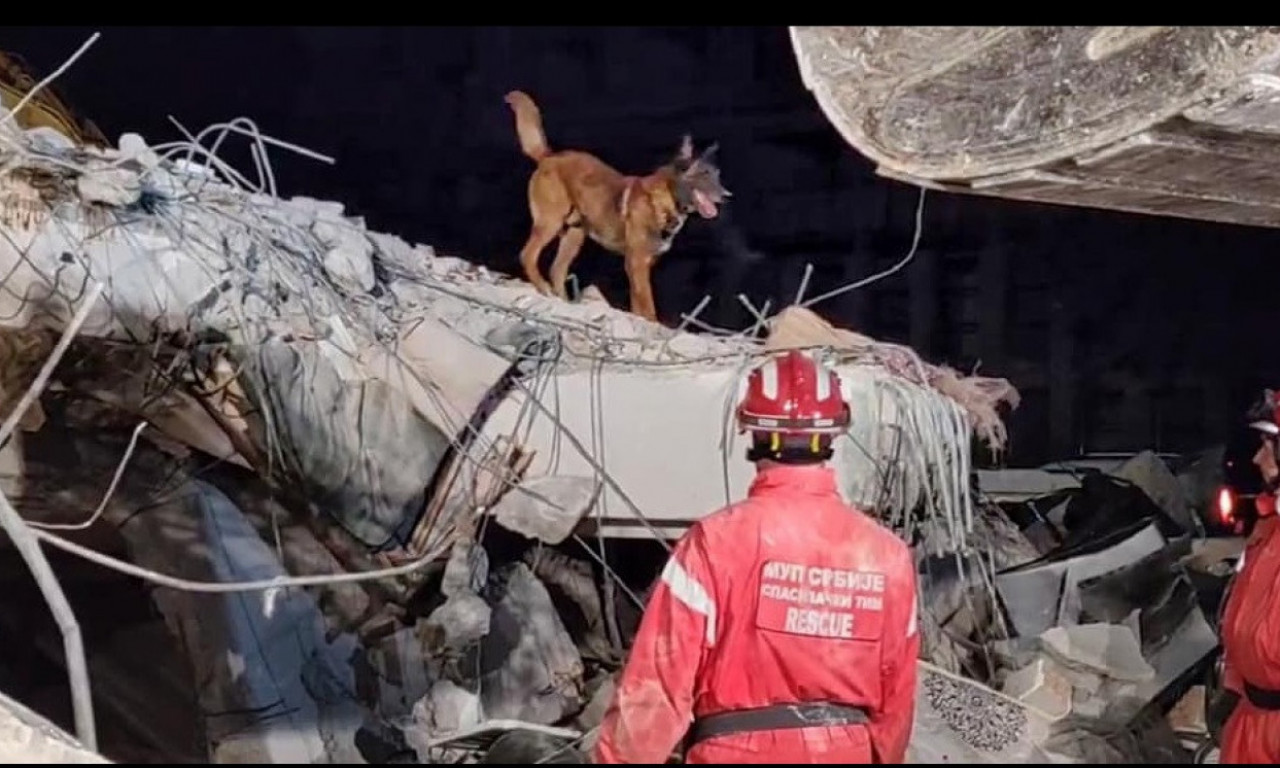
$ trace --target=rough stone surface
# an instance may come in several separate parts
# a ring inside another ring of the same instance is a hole
[[[1067,667],[1091,671],[1117,680],[1139,682],[1154,678],[1155,671],[1142,655],[1138,640],[1128,627],[1098,623],[1063,627],[1053,627],[1040,636],[1041,643],[1047,652]]]
[[[480,644],[481,665],[486,669],[481,678],[483,709],[489,717],[522,720],[546,725],[556,723],[577,709],[582,703],[580,684],[584,670],[580,655],[562,622],[546,589],[522,562],[507,569],[501,584],[495,588],[490,632]]]
[[[1009,675],[1004,684],[1004,693],[1039,710],[1051,719],[1056,721],[1070,714],[1072,710],[1073,688],[1069,679],[1048,659],[1041,657],[1029,665]]]
[[[77,740],[41,716],[14,700],[0,693],[0,762],[12,764],[105,764],[111,761],[79,744]]]
[[[551,544],[559,544],[567,538],[591,508],[599,494],[601,483],[594,478],[551,475],[529,479],[505,494],[493,509],[494,520],[508,530]]]

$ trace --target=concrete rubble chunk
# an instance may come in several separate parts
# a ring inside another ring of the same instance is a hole
[[[362,231],[345,222],[317,219],[312,226],[313,233],[328,249],[323,258],[324,269],[331,279],[339,285],[354,292],[365,292],[373,287],[375,280],[372,262],[370,258],[371,244]]]
[[[1130,481],[1145,493],[1152,501],[1181,526],[1188,530],[1195,530],[1195,522],[1183,486],[1164,461],[1152,451],[1147,450],[1137,454],[1112,473],[1116,477]]]
[[[478,694],[468,690],[449,680],[442,680],[433,685],[427,695],[414,704],[411,722],[404,729],[405,742],[418,754],[421,763],[442,762],[442,755],[432,754],[431,742],[439,737],[478,725],[485,720],[485,713]]]
[[[1078,584],[1083,581],[1112,572],[1160,550],[1167,544],[1155,523],[1148,523],[1110,546],[1066,559],[1016,568],[996,576],[996,585],[1018,635],[1036,636],[1075,617],[1079,610]]]
[[[134,204],[141,194],[142,186],[136,173],[123,169],[102,169],[76,177],[76,189],[82,200],[114,206],[124,207]]]
[[[617,689],[617,674],[601,674],[587,685],[589,692],[589,699],[586,704],[574,719],[573,726],[588,735],[583,739],[582,748],[588,751],[593,748],[598,734],[598,727],[602,722],[609,706],[612,702]]]
[[[586,477],[552,475],[529,479],[505,494],[492,510],[496,522],[511,531],[551,544],[559,544],[569,536],[593,506],[603,485],[597,479]]]
[[[15,700],[0,694],[0,762],[11,764],[109,764],[113,762],[88,749],[59,727]]]
[[[421,629],[425,648],[429,653],[436,654],[460,652],[482,639],[488,632],[491,624],[492,610],[478,595],[463,595],[450,598],[427,617]]]
[[[1006,680],[1003,689],[1004,693],[1040,711],[1052,721],[1060,720],[1072,712],[1073,687],[1071,682],[1051,660],[1041,657],[1025,667],[1010,674]]]
[[[1099,623],[1066,627],[1053,627],[1040,636],[1042,647],[1058,662],[1070,668],[1089,671],[1117,680],[1132,682],[1140,682],[1152,679],[1156,670],[1142,657],[1140,644],[1129,627]]]
[[[1168,722],[1175,732],[1195,734],[1206,734],[1208,730],[1205,714],[1206,696],[1206,688],[1203,684],[1191,687],[1167,715]]]
[[[581,658],[546,589],[525,564],[517,563],[506,569],[491,595],[493,611],[490,632],[481,642],[481,663],[489,668],[480,678],[483,709],[490,717],[525,721],[547,725],[558,722],[576,711],[582,704],[581,682],[584,670]]]
[[[423,645],[428,654],[454,656],[480,641],[490,630],[492,609],[481,596],[489,573],[488,555],[483,548],[465,540],[454,543],[444,571],[439,591],[446,596],[446,601],[432,612],[419,626],[419,635],[423,640]]]

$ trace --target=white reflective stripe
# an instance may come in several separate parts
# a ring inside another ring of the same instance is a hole
[[[1245,562],[1245,550],[1242,550],[1240,554],[1239,558],[1236,564],[1235,572],[1238,573],[1243,569]]]
[[[918,599],[913,599],[911,607],[911,611],[907,627],[906,636],[908,639],[914,636],[917,632],[918,614]]]
[[[777,362],[775,358],[771,358],[761,367],[762,385],[762,391],[765,396],[771,399],[777,399],[779,379]]]
[[[672,557],[668,561],[661,575],[661,579],[673,596],[691,610],[704,616],[706,623],[706,639],[709,645],[714,645],[716,638],[716,606],[706,589]]]
[[[816,396],[819,401],[827,400],[831,395],[831,370],[824,364],[820,363],[816,363],[816,372],[817,376],[816,387]]]

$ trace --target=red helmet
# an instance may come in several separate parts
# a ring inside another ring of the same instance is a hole
[[[834,370],[816,361],[811,355],[799,350],[790,350],[779,356],[773,357],[749,373],[745,394],[736,412],[740,430],[785,434],[839,434],[846,430],[850,422],[850,410],[842,395],[840,379]]]
[[[1276,392],[1267,388],[1260,399],[1249,409],[1250,428],[1260,431],[1269,436],[1280,436],[1280,405],[1277,401]]]

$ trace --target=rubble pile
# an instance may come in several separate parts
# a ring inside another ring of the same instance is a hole
[[[1011,386],[924,363],[913,351],[832,327],[807,310],[791,307],[768,321],[766,339],[660,328],[597,300],[565,303],[468,263],[366,228],[336,203],[276,197],[266,172],[256,186],[196,142],[151,147],[134,134],[105,149],[78,147],[46,128],[21,131],[0,122],[0,344],[9,353],[0,369],[0,417],[22,417],[0,453],[0,487],[43,544],[144,581],[191,680],[192,701],[163,699],[166,711],[201,724],[204,758],[214,762],[472,762],[501,754],[579,762],[607,703],[640,606],[672,539],[700,516],[745,492],[751,473],[728,425],[739,377],[759,356],[788,345],[822,347],[834,360],[858,417],[835,460],[845,495],[916,543],[921,563],[925,649],[913,758],[917,762],[1028,762],[1062,732],[1064,687],[1070,682],[1072,718],[1078,690],[1117,701],[1148,701],[1186,667],[1184,635],[1201,638],[1181,585],[1155,577],[1177,539],[1149,520],[1104,546],[1090,539],[1042,552],[1031,530],[975,498],[969,461],[971,434],[1002,446],[998,406],[1017,402]],[[99,708],[130,700],[102,686],[150,688],[127,673],[126,653],[87,649]],[[66,331],[76,334],[31,408],[13,411]],[[1165,597],[1157,611],[1117,585],[1138,578]],[[666,451],[652,451],[651,435],[666,435]],[[1060,601],[1042,590],[1069,583]],[[187,756],[189,745],[155,745]],[[241,124],[214,130],[255,134]]]
[[[1196,561],[1196,512],[1186,491],[1196,483],[1177,477],[1156,455],[1145,451],[1109,471],[1085,471],[1073,488],[1038,494],[1012,505],[1011,518],[1022,519],[1028,542],[1036,542],[1037,556],[997,572],[995,579],[999,600],[1010,626],[1009,638],[990,645],[996,660],[993,679],[1005,694],[1036,709],[1052,727],[1044,748],[1057,756],[1087,762],[1190,762],[1190,749],[1205,737],[1203,727],[1184,745],[1169,723],[1179,716],[1170,712],[1181,699],[1194,695],[1217,651],[1216,631],[1203,606],[1208,602],[1199,584],[1214,582],[1209,559]]]

